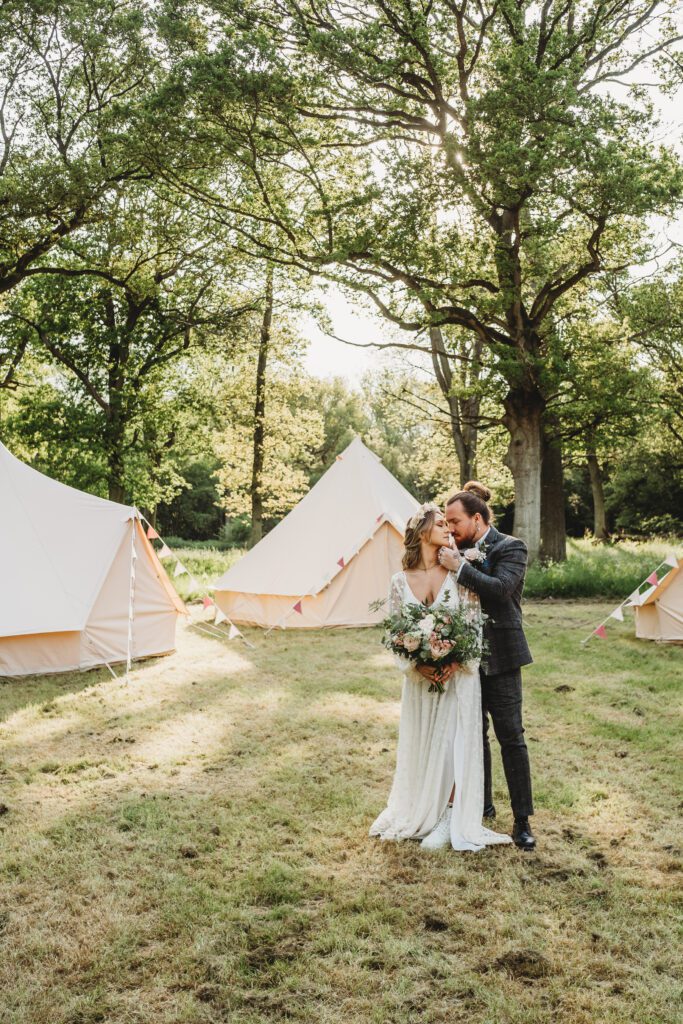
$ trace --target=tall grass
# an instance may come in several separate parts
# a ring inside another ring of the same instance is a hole
[[[536,564],[529,567],[525,587],[525,597],[537,598],[598,597],[621,599],[629,595],[657,566],[671,550],[677,552],[680,557],[683,552],[683,539],[672,538],[642,542],[624,541],[617,544],[595,545],[589,540],[568,540],[568,561],[544,565]]]
[[[525,598],[624,598],[636,588],[671,551],[683,556],[683,539],[674,537],[641,541],[625,541],[603,545],[595,545],[589,540],[568,539],[568,557],[567,562],[531,565],[528,571],[525,586]],[[221,575],[245,554],[245,549],[235,548],[224,550],[178,541],[178,548],[171,543],[172,550],[200,586],[191,588],[189,574],[174,578],[174,583],[184,600],[195,600],[209,592]],[[174,563],[169,560],[165,564],[172,576]]]
[[[165,561],[165,566],[181,598],[186,601],[195,600],[209,593],[220,576],[244,554],[246,550],[236,548],[225,550],[203,547],[190,547],[183,541],[181,546],[175,546],[171,543],[173,553],[189,572],[173,578],[175,562],[169,559]],[[199,586],[191,585],[194,579]]]

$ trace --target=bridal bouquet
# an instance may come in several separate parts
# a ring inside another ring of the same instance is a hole
[[[471,609],[463,608],[453,609],[445,603],[439,603],[428,608],[414,603],[403,604],[399,613],[385,618],[382,623],[384,630],[382,644],[394,653],[411,660],[418,666],[428,666],[437,670],[428,691],[443,693],[445,689],[442,676],[443,670],[453,663],[463,665],[469,662],[479,660],[485,652],[482,631],[483,617],[480,613],[473,615]],[[448,591],[443,598],[448,602]]]

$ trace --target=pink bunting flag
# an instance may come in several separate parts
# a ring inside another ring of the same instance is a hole
[[[383,517],[384,514],[382,513],[376,518],[376,522],[380,522]]]
[[[214,601],[209,597],[205,596],[202,601],[203,606],[204,608],[208,608],[214,605]]]
[[[302,609],[302,603],[303,602],[299,601],[293,606],[293,610],[299,614],[303,614]]]
[[[647,579],[646,582],[654,586],[658,586],[659,580],[656,571],[653,571]]]
[[[158,557],[161,559],[172,557],[172,553],[169,547],[164,543],[162,547],[158,553]]]
[[[607,634],[606,633],[605,625],[601,625],[594,630],[594,635],[595,635],[605,640]]]
[[[338,558],[337,564],[340,568],[344,568],[345,564],[344,558],[342,556],[339,560]]]
[[[149,540],[159,539],[159,535],[157,531],[149,524],[147,532],[147,536]]]

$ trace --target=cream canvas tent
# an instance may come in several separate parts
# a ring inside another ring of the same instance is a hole
[[[639,603],[635,605],[636,637],[658,641],[683,643],[683,559],[680,559],[657,585],[652,587],[640,596]]]
[[[233,622],[267,627],[306,628],[371,625],[382,619],[385,611],[369,611],[369,603],[387,594],[390,577],[400,567],[404,526],[419,504],[387,470],[378,458],[356,438],[310,491],[280,523],[215,584],[215,600],[219,609]]]
[[[54,481],[19,461],[0,442],[0,676],[17,676],[88,668],[172,651],[175,646],[175,629],[178,615],[186,612],[144,532],[137,510],[84,493]]]

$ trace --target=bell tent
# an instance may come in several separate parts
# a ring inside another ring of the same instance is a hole
[[[0,442],[0,676],[18,676],[81,669],[167,653],[175,649],[175,629],[178,615],[187,613],[143,530],[138,510],[87,494],[55,481],[18,460]]]
[[[683,643],[683,559],[680,559],[660,581],[642,594],[634,606],[636,625],[636,637],[663,642],[672,642]],[[676,561],[676,557],[672,556],[670,564]]]
[[[215,584],[216,606],[233,622],[264,627],[305,628],[373,625],[386,615],[385,609],[371,611],[368,604],[387,595],[391,575],[400,568],[405,525],[419,504],[357,437],[290,513]]]

